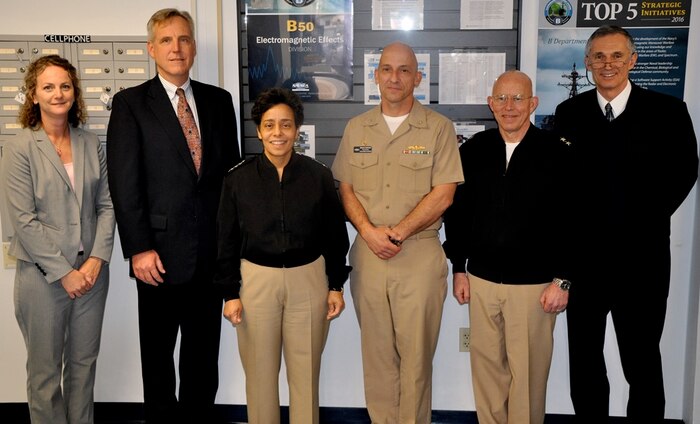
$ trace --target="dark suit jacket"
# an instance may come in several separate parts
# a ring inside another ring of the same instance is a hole
[[[598,104],[595,90],[587,91],[564,102],[557,107],[555,118],[555,131],[573,142],[579,178],[576,182],[579,202],[575,209],[568,212],[577,215],[582,236],[581,253],[586,259],[589,271],[597,273],[609,266],[622,276],[630,276],[631,271],[666,279],[670,265],[669,242],[671,216],[684,200],[697,178],[698,162],[696,138],[686,104],[674,97],[647,90],[634,84],[625,110],[611,123],[607,122]]]
[[[127,259],[138,253],[153,249],[158,253],[164,265],[166,283],[179,284],[191,279],[198,264],[202,270],[213,270],[216,257],[216,217],[223,178],[226,172],[239,161],[236,118],[230,93],[222,89],[195,81],[191,81],[197,109],[202,143],[202,161],[199,177],[196,172],[179,122],[160,79],[156,78],[114,95],[107,137],[107,157],[109,178],[123,254]]]

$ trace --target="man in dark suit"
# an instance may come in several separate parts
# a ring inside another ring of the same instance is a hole
[[[140,341],[145,410],[147,422],[211,422],[218,383],[218,360],[222,299],[212,283],[216,251],[216,232],[215,223],[223,176],[240,158],[238,151],[235,114],[230,94],[222,89],[191,80],[188,75],[196,54],[193,20],[188,13],[172,9],[164,9],[155,13],[148,22],[148,50],[156,65],[159,76],[136,87],[125,90],[114,97],[107,142],[109,178],[123,253],[130,261],[132,275],[137,281]],[[179,359],[179,394],[175,395],[176,379],[173,355],[179,329],[181,336]]]
[[[555,131],[573,143],[578,164],[576,185],[581,203],[571,210],[561,210],[578,218],[581,242],[561,248],[576,250],[579,266],[573,278],[567,315],[568,327],[571,395],[578,423],[606,423],[609,415],[609,385],[603,351],[607,314],[611,313],[624,374],[629,386],[627,417],[630,422],[663,423],[665,404],[660,343],[664,325],[670,278],[670,219],[696,181],[698,164],[696,137],[685,103],[673,97],[644,89],[629,81],[629,72],[637,62],[636,48],[630,34],[621,27],[605,26],[596,30],[587,41],[585,63],[591,73],[597,88],[568,99],[558,106],[555,115]]]

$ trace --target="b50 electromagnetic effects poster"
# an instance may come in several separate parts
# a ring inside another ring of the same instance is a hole
[[[248,53],[249,95],[251,101],[263,90],[270,87],[285,87],[295,92],[305,101],[320,101],[353,99],[352,49],[353,7],[352,0],[246,0],[246,10]]]

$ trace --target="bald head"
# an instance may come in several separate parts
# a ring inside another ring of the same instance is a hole
[[[383,48],[382,53],[380,60],[380,64],[382,63],[382,59],[386,58],[388,56],[400,57],[404,58],[404,62],[411,66],[414,71],[417,71],[417,67],[418,67],[416,55],[411,47],[403,43],[399,42],[395,42],[388,45]]]
[[[532,88],[532,82],[529,76],[523,72],[518,70],[510,70],[501,74],[496,80],[493,86],[492,95],[509,94],[500,92],[505,85],[518,85],[520,88],[520,94],[531,96],[533,91]]]

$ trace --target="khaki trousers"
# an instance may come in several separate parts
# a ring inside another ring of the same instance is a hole
[[[436,231],[425,231],[418,236],[408,239],[403,243],[401,252],[392,259],[382,260],[374,255],[361,237],[357,236],[350,253],[350,262],[353,266],[350,283],[355,308],[361,330],[361,336],[366,403],[373,424],[427,424],[431,422],[432,373],[432,362],[438,339],[446,288],[447,267],[445,256]]]
[[[551,282],[527,285],[510,285],[491,282],[469,274],[470,294],[469,313],[471,329],[470,358],[477,415],[480,424],[542,424],[544,420],[547,381],[551,362],[553,346],[553,332],[557,314],[545,313],[539,302],[542,292]]]
[[[326,319],[327,311],[328,286],[323,256],[308,265],[291,268],[276,268],[260,266],[245,260],[241,262],[242,283],[240,297],[243,307],[243,318],[237,329],[239,351],[246,376],[246,386],[248,421],[252,424],[280,424],[279,391],[278,384],[282,351],[284,355],[290,396],[290,424],[317,424],[319,420],[319,380],[321,357],[328,333],[329,323]]]

